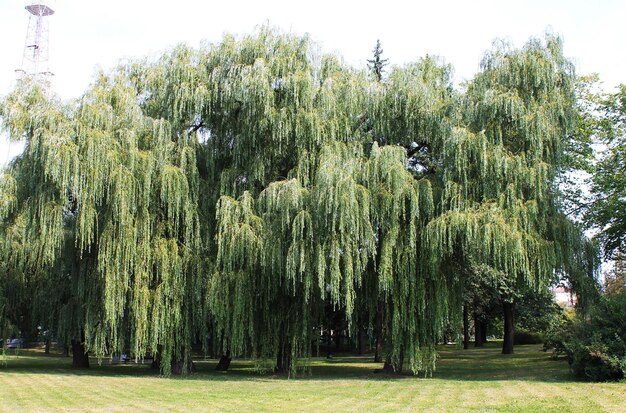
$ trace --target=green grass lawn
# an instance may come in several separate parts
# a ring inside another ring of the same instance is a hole
[[[0,412],[73,411],[149,411],[153,412],[224,411],[282,411],[358,412],[381,411],[433,412],[626,412],[626,383],[588,383],[575,381],[570,375],[566,361],[552,359],[537,346],[517,346],[515,355],[503,356],[495,342],[482,349],[459,350],[452,346],[442,347],[436,371],[431,378],[409,376],[391,377],[373,373],[374,369],[382,367],[365,357],[337,357],[332,360],[312,359],[311,375],[288,379],[284,377],[254,373],[250,363],[233,361],[229,373],[214,372],[215,360],[197,360],[197,372],[186,378],[160,378],[146,365],[110,365],[107,360],[100,366],[94,362],[90,370],[74,371],[69,366],[71,359],[44,355],[39,351],[22,351],[18,357],[9,353],[0,364]]]

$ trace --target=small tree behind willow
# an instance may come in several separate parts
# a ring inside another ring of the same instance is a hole
[[[613,263],[613,267],[609,273],[605,274],[604,289],[605,294],[610,295],[626,294],[626,257],[623,253],[619,252],[615,255],[615,259]]]
[[[376,45],[373,51],[373,58],[367,60],[368,64],[368,68],[378,82],[382,82],[384,70],[388,63],[388,59],[382,59],[383,50],[379,39],[377,39]]]
[[[592,198],[586,212],[586,217],[590,225],[600,230],[597,237],[601,243],[604,254],[607,259],[616,259],[626,248],[626,175],[624,171],[626,167],[626,84],[621,84],[614,93],[609,93],[598,96],[592,96],[593,104],[585,115],[591,117],[591,132],[606,147],[598,157],[598,161],[592,168]]]

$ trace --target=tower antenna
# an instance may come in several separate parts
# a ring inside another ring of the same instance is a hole
[[[22,76],[26,76],[46,80],[53,75],[49,68],[49,22],[47,18],[54,14],[54,10],[46,4],[48,1],[43,0],[39,1],[34,1],[24,7],[29,13],[29,20],[21,68],[15,71]]]

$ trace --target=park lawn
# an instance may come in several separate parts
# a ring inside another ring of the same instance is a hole
[[[160,378],[146,365],[110,365],[107,360],[100,365],[94,362],[90,370],[76,371],[69,367],[71,359],[44,355],[39,351],[22,351],[18,357],[9,353],[0,366],[0,412],[64,411],[69,412],[97,411],[118,412],[128,411],[173,412],[204,411],[307,411],[358,412],[381,411],[438,412],[626,412],[626,383],[589,383],[576,381],[570,376],[566,361],[552,359],[537,346],[517,346],[515,355],[501,356],[497,343],[492,343],[481,349],[460,350],[453,346],[441,347],[436,373],[430,378],[408,376],[392,377],[372,372],[381,366],[364,357],[337,357],[330,361],[316,358],[311,360],[311,374],[289,379],[281,376],[263,375],[254,372],[251,363],[234,360],[229,373],[214,372],[215,360],[200,360],[196,362],[197,372],[186,378]]]

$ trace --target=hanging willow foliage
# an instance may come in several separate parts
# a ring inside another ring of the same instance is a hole
[[[194,328],[190,319],[194,313],[194,302],[199,301],[193,289],[198,283],[190,279],[201,276],[193,266],[200,244],[197,178],[194,141],[179,139],[168,120],[149,118],[142,109],[137,94],[123,71],[115,71],[110,75],[100,74],[91,88],[76,105],[73,113],[58,110],[59,105],[42,95],[29,98],[39,89],[27,85],[4,102],[3,117],[13,137],[26,137],[26,149],[8,172],[17,175],[17,182],[28,187],[18,191],[15,218],[9,217],[11,231],[18,230],[20,221],[25,220],[23,240],[29,245],[20,252],[13,250],[16,262],[23,261],[25,271],[52,272],[61,271],[64,288],[70,291],[64,302],[58,302],[53,317],[58,324],[51,326],[66,343],[84,336],[85,345],[99,356],[128,349],[140,359],[147,351],[162,352],[164,373],[169,373],[172,359],[181,360],[187,357]],[[36,288],[50,287],[50,283],[41,281]],[[57,276],[49,275],[48,280],[60,280]]]
[[[11,140],[25,140],[26,144],[23,155],[12,161],[2,173],[0,212],[0,235],[2,242],[2,283],[5,290],[2,320],[3,333],[15,334],[31,328],[29,308],[35,295],[32,286],[38,286],[46,280],[47,270],[53,266],[61,254],[67,238],[66,223],[67,199],[63,198],[68,192],[63,179],[72,167],[61,163],[55,153],[57,145],[66,147],[71,128],[70,108],[63,105],[57,100],[48,96],[40,85],[27,79],[19,81],[15,90],[0,102],[0,115],[3,129]],[[68,148],[66,162],[71,163],[71,148]]]
[[[301,359],[309,357],[327,307],[342,315],[350,331],[370,326],[378,310],[383,320],[386,360],[396,371],[407,365],[413,372],[434,370],[434,344],[460,304],[461,274],[448,270],[450,260],[465,259],[530,284],[547,282],[558,271],[581,274],[592,272],[580,232],[560,213],[555,178],[563,158],[562,141],[570,128],[573,101],[571,64],[563,58],[559,39],[532,41],[521,51],[497,47],[483,60],[483,70],[469,85],[463,98],[452,89],[450,66],[431,56],[404,67],[392,69],[384,82],[376,82],[365,72],[348,68],[336,56],[318,54],[311,40],[262,26],[255,35],[238,38],[228,35],[219,43],[203,45],[198,51],[181,45],[157,59],[130,62],[97,77],[81,99],[66,106],[35,85],[21,84],[0,105],[4,129],[14,139],[26,139],[26,150],[3,172],[0,194],[1,250],[7,283],[35,298],[33,317],[54,330],[63,341],[80,340],[99,357],[128,350],[139,359],[150,351],[159,358],[163,374],[188,369],[192,344],[205,343],[210,330],[215,348],[225,354],[251,356],[264,366],[295,372]],[[7,303],[20,300],[4,291],[0,303],[0,315],[8,326]]]
[[[428,371],[434,369],[433,346],[443,323],[445,314],[440,312],[434,301],[446,302],[445,292],[436,278],[432,277],[422,264],[420,235],[425,225],[432,217],[434,210],[431,182],[425,178],[418,180],[407,169],[406,149],[395,146],[378,147],[375,143],[361,176],[372,197],[371,220],[376,234],[377,252],[375,273],[378,293],[374,298],[383,302],[384,323],[387,327],[387,361],[397,370],[401,370],[405,361],[413,372],[421,370]]]
[[[425,125],[401,141],[408,146],[415,140],[435,145],[449,127],[439,124],[449,106],[447,69],[441,69],[430,59],[391,75],[396,83],[386,88],[372,87],[366,76],[341,68],[333,58],[323,57],[318,69],[309,64],[300,66],[314,71],[308,78],[316,80],[296,104],[297,109],[320,114],[312,119],[320,123],[313,128],[288,128],[297,150],[275,140],[263,151],[252,151],[255,158],[246,160],[246,170],[255,174],[262,164],[273,165],[274,159],[259,159],[278,151],[288,158],[265,172],[272,171],[275,179],[288,175],[291,180],[266,183],[252,214],[262,220],[264,231],[254,231],[255,240],[264,233],[260,264],[251,257],[244,261],[255,265],[244,270],[237,266],[238,278],[231,279],[229,265],[241,261],[239,250],[231,250],[232,256],[218,265],[217,298],[234,290],[243,277],[250,277],[252,285],[262,286],[268,297],[248,296],[246,304],[236,304],[247,311],[229,311],[222,301],[216,301],[217,324],[227,329],[239,324],[230,336],[247,338],[259,358],[273,358],[287,350],[293,358],[310,355],[311,327],[320,324],[319,316],[326,302],[344,313],[349,326],[358,301],[370,301],[366,306],[375,307],[380,295],[388,304],[389,340],[389,356],[399,368],[406,357],[413,371],[433,365],[424,362],[420,352],[433,344],[439,328],[430,328],[431,323],[443,325],[441,307],[425,309],[427,301],[438,301],[446,291],[442,288],[434,292],[426,291],[432,283],[424,281],[425,271],[418,275],[418,233],[434,212],[430,180],[417,182],[407,168],[406,151],[398,147],[381,149],[376,144],[369,160],[362,152],[380,132],[401,137],[402,133],[394,129],[392,119],[408,117],[404,130]],[[253,136],[257,146],[259,140],[283,136],[284,132],[273,129],[265,138],[262,127],[236,134],[247,120],[235,105],[238,125],[220,133],[232,136],[229,146],[219,152],[228,154]],[[218,210],[218,246],[228,246],[231,238],[243,228],[241,220],[230,221]],[[260,178],[231,168],[222,177],[222,192],[235,193],[226,182],[252,189],[251,180]],[[279,73],[268,79],[264,73],[261,81],[275,86],[273,106],[285,105],[285,97],[297,96],[295,92],[283,93],[282,85],[291,85]],[[399,110],[391,114],[382,112],[387,100],[395,95]],[[241,343],[220,349],[235,355],[249,347]],[[281,55],[254,59],[257,70]],[[232,211],[232,199],[224,197],[217,206]],[[374,286],[374,294],[358,296],[366,289],[364,283]],[[290,122],[298,122],[300,114],[288,111]],[[256,316],[256,324],[239,316],[247,313]],[[215,128],[211,128],[211,140],[220,138]],[[266,125],[267,120],[254,118],[257,125]],[[405,83],[420,84],[417,92]],[[252,47],[247,38],[241,49]],[[244,250],[256,258],[259,251]],[[255,54],[268,46],[255,46]],[[310,104],[303,99],[310,94],[313,99]],[[270,327],[255,330],[250,325]],[[222,222],[231,225],[230,229],[223,228]],[[368,266],[376,269],[368,275]]]
[[[464,127],[455,128],[443,143],[442,162],[445,166],[442,176],[441,210],[438,216],[428,224],[425,240],[429,247],[429,256],[434,269],[459,251],[469,260],[490,266],[504,277],[500,282],[513,287],[518,281],[531,286],[548,284],[562,271],[575,278],[592,273],[595,265],[590,255],[573,260],[574,251],[590,251],[591,245],[581,249],[584,239],[559,209],[559,191],[555,178],[563,161],[563,143],[572,127],[574,105],[573,66],[563,57],[561,39],[547,34],[545,41],[531,40],[522,50],[514,50],[504,44],[496,44],[493,51],[486,54],[482,64],[482,70],[468,86],[462,110]]]

